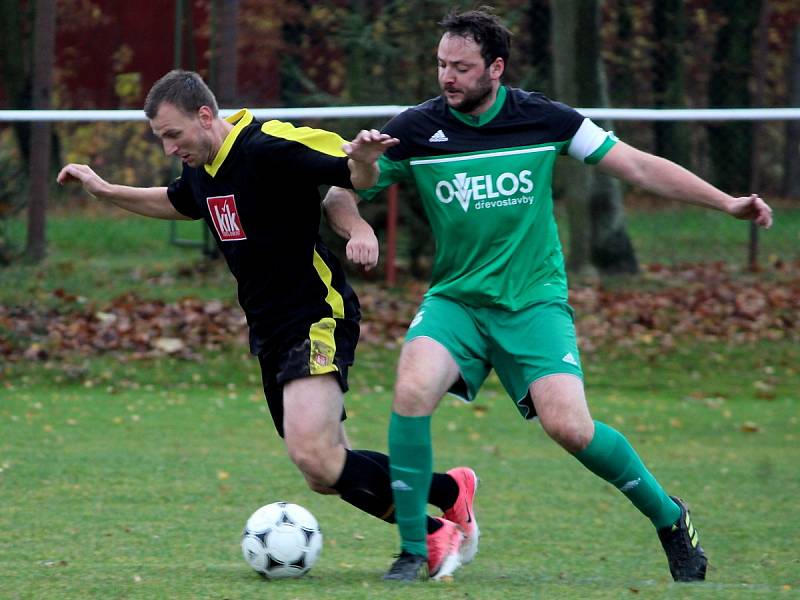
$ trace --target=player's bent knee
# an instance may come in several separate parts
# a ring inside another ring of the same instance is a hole
[[[433,397],[433,393],[418,383],[413,381],[398,381],[395,386],[395,394],[393,404],[394,411],[400,414],[408,416],[419,416],[431,414],[435,405],[437,399]]]
[[[339,493],[329,485],[323,482],[314,479],[304,474],[304,477],[308,486],[310,490],[318,494],[325,495],[334,495]]]
[[[557,422],[559,423],[543,424],[545,431],[551,438],[568,451],[572,453],[578,452],[586,448],[593,438],[593,429],[584,426],[580,424],[565,422]]]
[[[309,484],[312,490],[316,491],[315,486],[329,487],[333,483],[332,478],[335,478],[337,474],[332,472],[330,457],[332,453],[321,447],[313,444],[296,447],[290,445],[288,449],[289,456],[292,461],[305,477]]]

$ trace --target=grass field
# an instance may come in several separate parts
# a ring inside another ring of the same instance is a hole
[[[687,498],[710,559],[709,581],[696,585],[673,584],[653,529],[617,491],[595,477],[547,439],[537,424],[522,422],[495,378],[490,379],[474,406],[446,399],[434,418],[435,466],[441,470],[466,462],[482,476],[476,507],[483,534],[479,556],[451,581],[396,588],[380,581],[399,545],[396,530],[333,498],[311,494],[289,461],[265,411],[256,362],[240,348],[222,350],[193,361],[169,358],[133,360],[123,354],[91,359],[77,354],[43,362],[12,362],[0,366],[0,599],[175,598],[249,599],[254,597],[322,600],[436,598],[482,599],[553,598],[789,598],[800,594],[800,416],[798,392],[800,347],[789,341],[725,344],[685,340],[675,350],[661,353],[598,349],[585,357],[587,388],[594,415],[625,433],[669,492]],[[234,302],[235,292],[225,270],[188,268],[199,252],[166,246],[167,224],[139,219],[70,217],[50,219],[50,257],[40,266],[15,265],[0,271],[0,303],[13,307],[59,301],[51,292],[59,288],[87,303],[101,303],[127,291],[168,301],[188,295]],[[308,576],[296,581],[266,582],[249,569],[240,555],[239,536],[246,517],[259,506],[281,498],[304,505],[318,517],[326,537],[322,557]],[[362,345],[351,379],[348,430],[353,446],[384,450],[396,350]],[[726,239],[725,252],[743,251],[738,229]],[[14,223],[11,238],[21,240],[22,229]],[[664,244],[663,237],[652,237],[650,245]]]
[[[410,592],[380,582],[398,542],[395,530],[335,499],[310,493],[286,458],[265,411],[253,359],[231,350],[197,363],[168,359],[127,363],[110,359],[90,361],[79,377],[61,366],[14,365],[0,389],[0,486],[4,502],[0,518],[0,598],[405,598]],[[462,462],[472,465],[482,478],[476,507],[484,535],[477,561],[458,572],[453,581],[413,587],[416,598],[617,598],[640,594],[644,597],[743,598],[793,595],[800,587],[800,521],[796,518],[800,493],[800,426],[797,408],[797,347],[771,345],[716,350],[712,360],[703,346],[641,364],[636,357],[605,363],[597,355],[586,375],[595,416],[623,430],[669,491],[688,498],[711,561],[708,582],[696,586],[672,584],[653,529],[616,490],[595,478],[546,438],[537,425],[521,422],[496,381],[491,380],[474,407],[446,399],[434,418],[435,464],[441,470]],[[283,498],[307,506],[320,520],[326,539],[322,557],[309,576],[297,581],[265,582],[248,569],[239,552],[238,539],[245,519],[258,505]],[[348,430],[355,447],[384,448],[394,351],[368,349],[353,372]],[[774,388],[769,399],[760,399],[758,382],[769,376]]]
[[[202,270],[186,268],[187,264],[200,260],[200,250],[169,245],[169,223],[135,217],[103,216],[84,216],[71,213],[50,218],[48,222],[49,256],[44,263],[34,268],[16,263],[0,270],[0,301],[11,305],[28,303],[32,298],[44,301],[51,291],[61,287],[71,294],[87,296],[94,301],[108,300],[133,288],[144,296],[173,300],[189,295],[202,298],[220,298],[221,290],[226,299],[235,300],[232,279],[224,269]],[[627,217],[628,228],[641,264],[656,262],[670,264],[697,261],[726,261],[743,268],[746,264],[749,225],[712,211],[689,207],[682,210],[629,210]],[[777,210],[775,224],[770,231],[760,231],[761,261],[766,264],[775,260],[794,261],[800,259],[800,207],[786,207]],[[25,219],[18,218],[6,223],[6,237],[17,249],[25,246]],[[202,224],[190,222],[179,222],[176,231],[178,238],[201,241]],[[562,236],[566,238],[569,232],[563,214],[560,218]],[[402,232],[397,258],[404,262]]]

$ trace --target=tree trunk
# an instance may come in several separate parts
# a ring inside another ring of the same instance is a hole
[[[683,108],[686,98],[683,43],[686,36],[685,12],[683,0],[660,0],[653,3],[653,16],[655,35],[659,43],[654,46],[655,78],[653,82],[656,108]],[[684,166],[689,166],[689,145],[688,124],[681,122],[655,121],[654,126],[655,153]]]
[[[529,0],[527,8],[527,21],[532,33],[521,40],[527,45],[518,51],[527,53],[529,75],[521,80],[519,87],[526,89],[534,89],[548,95],[555,95],[553,88],[553,64],[551,53],[552,22],[550,3],[546,0]]]
[[[0,0],[0,54],[3,58],[3,80],[10,108],[15,109],[31,109],[31,66],[32,46],[29,34],[25,33],[32,18],[33,8],[29,2],[27,8],[23,8],[17,0]],[[27,122],[14,122],[13,127],[18,146],[24,162],[28,164],[30,160],[31,134],[31,124]]]
[[[769,23],[771,11],[771,5],[769,0],[764,0],[761,6],[758,22],[758,26],[755,32],[756,41],[754,55],[755,83],[753,93],[754,102],[758,106],[765,106],[766,80],[766,69],[757,67],[767,64],[768,56]],[[754,143],[751,153],[751,177],[749,191],[757,193],[761,192],[762,182],[762,170],[761,159],[764,146],[763,139],[763,123],[759,121],[753,121],[751,131]],[[748,266],[751,271],[758,271],[759,232],[757,225],[751,221],[749,227]]]
[[[786,128],[785,169],[784,173],[783,192],[785,196],[800,199],[800,120],[788,121]],[[800,107],[800,24],[794,30],[792,53],[788,68],[787,79],[789,83],[789,106]]]
[[[757,27],[761,0],[715,0],[714,5],[718,12],[728,19],[719,31],[715,49],[709,91],[710,105],[715,108],[736,108],[749,107],[751,103],[749,86],[751,82],[753,33]],[[712,183],[735,195],[744,195],[750,192],[751,173],[752,125],[746,122],[729,122],[709,126],[709,141],[712,166]]]
[[[216,0],[215,7],[215,13],[214,58],[215,73],[214,82],[214,89],[220,107],[233,108],[238,104],[238,89],[237,85],[238,63],[238,56],[237,47],[240,0]]]
[[[609,91],[611,102],[616,106],[639,106],[641,103],[637,95],[640,89],[640,84],[636,79],[634,69],[630,67],[635,63],[632,53],[636,33],[634,25],[633,6],[634,0],[617,0],[616,5],[616,18],[615,23],[617,34],[616,34],[618,46],[615,50],[618,62]]]
[[[569,201],[570,244],[567,266],[572,273],[586,268],[587,256],[594,267],[604,274],[634,273],[639,270],[633,247],[625,228],[621,182],[598,172],[592,172],[584,166],[574,162],[567,169],[568,180],[565,184],[565,192]],[[608,105],[608,90],[602,63],[599,34],[600,8],[598,0],[565,0],[553,4],[554,38],[554,55],[556,66],[556,85],[560,98],[568,103],[586,107],[602,107]],[[607,129],[612,129],[612,123],[598,121],[598,125]]]
[[[589,212],[589,201],[591,174],[589,168],[573,160],[560,161],[557,172],[557,185],[566,202],[569,237],[566,266],[571,273],[581,273],[589,267],[589,243],[590,235]],[[551,15],[554,67],[553,72],[556,97],[567,104],[577,105],[579,99],[578,86],[578,12],[583,0],[561,0],[551,5]]]
[[[46,209],[50,186],[50,172],[51,128],[49,122],[34,122],[32,129],[32,144],[29,177],[30,182],[28,211],[29,211],[26,257],[31,261],[36,262],[44,259],[46,248],[45,227],[46,223]],[[35,17],[33,71],[33,109],[50,109],[56,19],[56,0],[37,0]]]

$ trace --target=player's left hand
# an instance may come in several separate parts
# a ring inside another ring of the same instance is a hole
[[[729,204],[725,211],[738,219],[754,221],[757,225],[766,228],[770,228],[772,224],[772,210],[766,202],[756,194],[751,194],[750,196],[734,198],[732,203]]]
[[[398,139],[382,133],[375,129],[370,130],[361,130],[352,141],[344,144],[342,148],[349,158],[355,161],[365,163],[374,163],[385,150],[399,143]]]
[[[346,246],[346,254],[348,259],[355,264],[363,266],[367,272],[377,265],[379,253],[379,244],[376,236],[371,226],[365,220],[351,231],[350,238]]]

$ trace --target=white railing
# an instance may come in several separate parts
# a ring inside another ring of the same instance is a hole
[[[616,121],[773,121],[800,120],[800,108],[737,108],[715,109],[645,109],[611,108],[577,108],[584,116],[594,119],[608,119]],[[405,110],[408,106],[392,105],[376,106],[359,106],[292,108],[263,108],[251,109],[255,117],[260,120],[277,119],[282,120],[297,119],[391,117]],[[143,110],[0,110],[0,122],[26,121],[30,122],[101,121],[135,121],[146,120]],[[233,114],[237,109],[220,109],[221,116]]]

